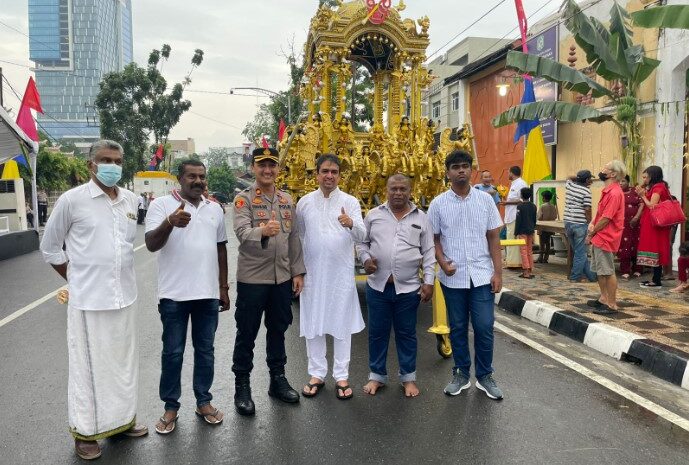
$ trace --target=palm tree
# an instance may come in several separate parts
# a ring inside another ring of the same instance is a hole
[[[554,118],[562,122],[611,122],[619,128],[622,142],[623,158],[631,177],[635,179],[640,159],[642,143],[639,124],[638,110],[639,104],[637,96],[641,85],[659,65],[659,61],[646,56],[643,46],[633,42],[631,28],[632,24],[642,27],[661,28],[689,28],[689,5],[662,6],[651,8],[630,14],[615,1],[610,11],[610,19],[607,27],[596,18],[586,16],[574,0],[565,0],[562,7],[564,24],[574,37],[576,43],[585,53],[588,64],[598,78],[616,83],[615,90],[611,90],[580,72],[553,60],[512,51],[507,54],[506,67],[533,76],[542,77],[574,92],[608,99],[608,105],[602,109],[596,109],[586,105],[559,101],[553,102],[538,102],[518,105],[497,116],[492,122],[496,128],[523,120]]]

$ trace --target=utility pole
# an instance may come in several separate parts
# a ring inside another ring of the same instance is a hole
[[[4,110],[3,102],[3,88],[2,84],[3,78],[3,71],[1,66],[0,68],[0,108],[1,106]]]

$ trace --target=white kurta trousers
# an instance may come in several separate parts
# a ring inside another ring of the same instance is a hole
[[[325,380],[328,370],[328,363],[326,357],[326,337],[323,335],[306,340],[307,353],[308,359],[308,371],[310,376]],[[351,334],[341,339],[333,337],[334,344],[333,367],[333,378],[337,381],[348,380],[348,371],[351,355]]]
[[[139,371],[135,305],[115,310],[85,311],[68,307],[67,336],[69,363],[68,402],[68,413],[70,429],[75,438],[90,440],[102,439],[124,431],[134,425],[137,408],[138,372]]]

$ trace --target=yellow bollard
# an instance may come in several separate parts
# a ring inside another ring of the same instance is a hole
[[[449,337],[450,331],[447,315],[447,310],[442,290],[440,286],[440,282],[436,279],[434,285],[433,304],[433,326],[427,331],[436,335],[437,343],[437,349],[442,358],[449,358],[452,354],[452,350]],[[525,239],[508,239],[499,241],[502,247],[519,246],[526,245]]]

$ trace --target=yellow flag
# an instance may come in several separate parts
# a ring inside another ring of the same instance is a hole
[[[532,129],[529,134],[525,151],[523,169],[523,179],[529,184],[549,178],[551,175],[551,170],[549,161],[544,142],[540,125]]]
[[[5,161],[5,164],[1,179],[3,180],[20,179],[19,169],[16,161],[12,160]]]

